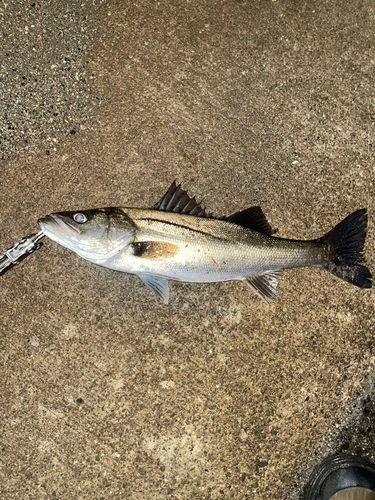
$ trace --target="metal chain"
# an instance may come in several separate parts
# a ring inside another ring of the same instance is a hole
[[[0,255],[0,274],[4,272],[12,266],[16,265],[28,255],[41,248],[42,244],[40,240],[45,236],[43,231],[38,233],[34,233],[22,238],[11,247],[4,251]]]

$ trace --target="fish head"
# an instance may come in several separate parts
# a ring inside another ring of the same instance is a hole
[[[75,252],[84,258],[95,262],[96,261],[106,260],[115,255],[134,240],[136,230],[136,226],[130,217],[122,210],[118,208],[105,208],[99,209],[53,213],[37,221],[46,236],[63,246]]]

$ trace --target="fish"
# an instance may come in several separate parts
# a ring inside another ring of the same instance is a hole
[[[90,262],[110,269],[136,275],[167,304],[169,300],[169,280],[197,283],[209,283],[241,280],[268,304],[277,301],[277,287],[283,276],[284,269],[309,266],[324,269],[339,278],[360,288],[372,288],[372,276],[365,264],[363,252],[367,228],[367,209],[360,209],[349,215],[326,234],[318,239],[306,240],[283,239],[276,236],[261,208],[257,205],[221,218],[212,215],[174,181],[166,193],[151,209],[112,207],[53,213],[38,220],[43,233],[53,241],[69,249]]]

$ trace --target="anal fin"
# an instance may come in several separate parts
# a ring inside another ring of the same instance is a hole
[[[158,277],[151,275],[142,275],[138,274],[138,277],[159,297],[160,297],[166,305],[169,301],[169,285],[167,280],[163,278]]]
[[[262,299],[268,304],[270,304],[270,301],[277,301],[277,294],[276,289],[280,280],[283,278],[283,271],[271,271],[257,275],[247,276],[243,281]]]

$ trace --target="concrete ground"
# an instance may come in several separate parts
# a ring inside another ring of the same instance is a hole
[[[287,271],[279,289],[279,303],[269,308],[241,283],[171,284],[171,303],[166,306],[135,277],[96,267],[49,240],[42,249],[0,279],[0,414],[0,495],[2,499],[248,499],[296,499],[314,465],[326,455],[343,450],[375,459],[374,400],[373,390],[375,377],[374,296],[371,290],[360,290],[322,271],[307,268]],[[370,270],[374,268],[374,49],[375,7],[372,0],[336,1],[155,1],[111,2],[64,0],[57,2],[8,2],[0,5],[0,99],[1,161],[0,248],[7,248],[24,235],[38,230],[36,219],[54,211],[109,206],[152,207],[175,178],[214,213],[226,215],[250,205],[260,205],[281,237],[308,239],[322,235],[352,211],[366,206],[370,214],[365,253]]]

